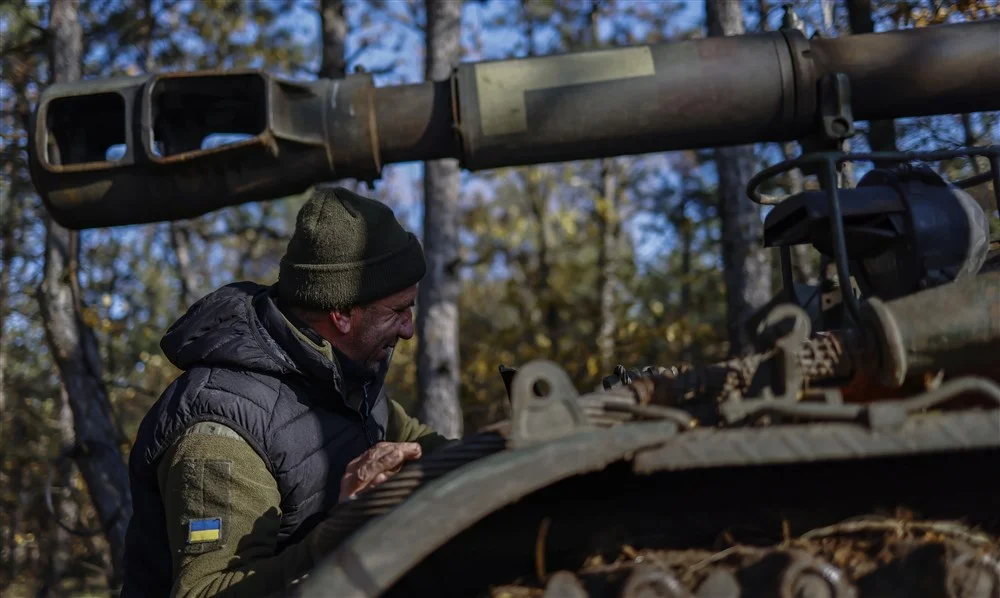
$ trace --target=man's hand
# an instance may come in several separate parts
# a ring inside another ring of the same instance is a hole
[[[367,488],[375,486],[385,481],[399,470],[405,461],[419,459],[422,455],[422,449],[418,443],[410,442],[397,443],[391,442],[380,442],[363,453],[348,464],[341,480],[339,501],[343,501],[352,498],[359,492]]]

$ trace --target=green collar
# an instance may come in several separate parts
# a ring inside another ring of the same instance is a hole
[[[318,337],[314,339],[312,335],[305,333],[300,326],[290,320],[283,310],[279,309],[278,311],[281,315],[285,323],[294,334],[304,343],[318,352],[332,362],[336,362],[333,351],[332,345],[326,340]],[[303,322],[302,326],[306,326]]]

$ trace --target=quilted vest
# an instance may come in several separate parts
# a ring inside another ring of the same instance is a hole
[[[168,331],[160,343],[166,357],[184,372],[166,389],[142,421],[128,461],[134,511],[126,535],[124,596],[168,596],[171,585],[171,557],[156,471],[161,457],[187,428],[199,422],[217,422],[234,429],[259,454],[276,480],[281,497],[279,550],[302,539],[338,500],[340,480],[348,462],[385,437],[389,403],[382,390],[384,372],[372,382],[349,389],[341,368],[298,336],[278,309],[274,288],[244,282],[228,285],[198,301]]]

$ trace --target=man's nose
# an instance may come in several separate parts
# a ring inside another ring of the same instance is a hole
[[[414,335],[415,328],[414,327],[414,323],[412,318],[407,318],[402,324],[399,329],[398,336],[403,339],[407,340],[411,339]]]

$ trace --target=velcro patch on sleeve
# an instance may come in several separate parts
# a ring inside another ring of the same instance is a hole
[[[216,518],[196,519],[189,521],[189,526],[187,544],[193,544],[202,542],[217,541],[221,539],[222,525],[222,518]]]
[[[202,554],[220,549],[225,546],[228,536],[228,529],[231,524],[231,511],[232,463],[225,460],[205,459],[187,460],[183,491],[187,496],[186,516],[179,522],[184,526],[185,541],[184,554]]]

